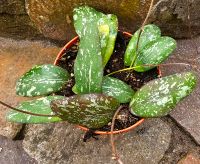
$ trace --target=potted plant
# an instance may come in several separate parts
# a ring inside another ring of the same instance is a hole
[[[107,15],[87,6],[83,6],[74,9],[74,14],[73,16],[75,29],[78,35],[67,44],[59,53],[53,65],[47,64],[34,67],[23,75],[17,82],[16,87],[16,93],[21,96],[35,97],[38,96],[45,96],[33,100],[20,103],[18,107],[14,108],[0,101],[0,103],[14,110],[7,114],[7,120],[22,123],[45,123],[67,121],[70,123],[81,125],[82,129],[93,131],[98,134],[110,134],[109,130],[102,132],[102,127],[107,126],[111,127],[110,123],[117,109],[121,109],[122,113],[118,115],[118,119],[124,121],[122,117],[130,117],[136,119],[135,123],[124,130],[119,129],[111,134],[123,132],[131,129],[143,122],[144,118],[165,116],[174,108],[177,103],[190,94],[196,85],[197,79],[193,72],[185,72],[164,77],[159,77],[160,73],[157,67],[165,60],[166,60],[176,47],[176,43],[174,39],[166,36],[161,36],[160,29],[156,26],[151,24],[144,26],[142,31],[138,30],[133,34],[118,32],[118,24],[117,17],[111,13]],[[144,85],[139,89],[130,85],[133,83]],[[142,77],[145,83],[138,80],[135,76]],[[122,107],[130,111],[123,113]],[[117,45],[123,45],[118,49]],[[145,75],[149,78],[145,81]],[[125,64],[119,64],[120,62]]]

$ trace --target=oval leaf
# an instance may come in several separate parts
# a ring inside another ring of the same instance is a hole
[[[134,66],[139,66],[133,69],[138,72],[144,72],[153,68],[157,66],[141,66],[139,65],[152,64],[159,64],[166,60],[176,47],[176,42],[173,38],[167,37],[161,37],[148,44],[145,48],[140,51],[138,56],[134,64]]]
[[[31,96],[29,97],[36,96],[47,95],[51,93],[56,92],[62,89],[63,86],[65,85],[69,78],[69,75],[67,71],[62,68],[49,64],[45,64],[47,65],[36,66],[34,67],[26,73],[17,81],[16,86],[16,93],[21,96]]]
[[[76,84],[76,86],[78,93],[99,93],[101,92],[101,88],[103,75],[103,71],[102,60],[100,43],[98,29],[93,23],[89,23],[85,28],[85,33],[80,40],[80,42],[78,54],[75,61],[74,68],[74,72]]]
[[[92,22],[96,22],[94,23],[97,24],[97,21],[102,17],[106,15],[102,13],[97,11],[93,8],[86,6],[81,6],[79,7],[78,7],[73,10],[73,14],[74,26],[76,31],[80,38],[84,35],[83,32],[84,34],[84,29],[87,24]]]
[[[105,55],[106,49],[108,43],[109,35],[109,30],[110,32],[109,27],[107,24],[103,23],[99,25],[98,24],[98,28],[100,36],[101,51],[102,57]]]
[[[60,99],[64,97],[62,96],[47,96],[49,97],[45,97],[30,101],[23,102],[19,104],[18,109],[30,112],[39,114],[52,115],[55,113],[51,110],[50,106],[50,102],[53,100]],[[7,117],[8,120],[13,122],[24,123],[43,123],[58,122],[62,121],[62,119],[58,117],[49,117],[35,116],[27,114],[26,114],[12,110],[13,111],[8,112]]]
[[[99,31],[101,48],[101,52],[103,59],[103,66],[105,66],[110,58],[113,52],[117,35],[118,31],[118,20],[116,16],[112,14],[110,14],[106,15],[100,12],[99,12],[92,8],[87,6],[80,6],[82,7],[75,8],[73,14],[74,23],[75,29],[80,38],[84,35],[85,35],[86,29],[85,31],[85,26],[87,26],[89,24],[93,23],[94,27],[97,23]]]
[[[51,106],[52,110],[64,120],[68,121],[70,123],[77,124],[85,126],[89,128],[98,128],[102,127],[107,124],[111,121],[114,114],[120,104],[117,101],[117,100],[111,97],[101,94],[87,94],[83,95],[77,95],[65,98],[60,100],[56,100],[51,102]]]
[[[130,104],[131,112],[132,113],[137,116],[144,117],[158,117],[167,115],[177,103],[187,96],[192,92],[196,85],[197,79],[195,75],[191,72],[185,72],[180,74],[176,74],[162,78],[154,80],[148,83],[144,86],[138,91],[135,94]]]
[[[103,64],[104,68],[105,66],[109,60],[113,52],[117,35],[118,31],[118,21],[117,16],[116,16],[112,14],[107,14],[109,15],[104,16],[100,19],[98,23],[100,31],[100,34],[103,35],[103,34],[106,35],[105,32],[101,34],[101,31],[103,31],[101,28],[104,27],[104,31],[107,30],[105,28],[105,27],[109,26],[109,33],[106,34],[109,36],[105,36],[104,38],[101,39],[102,57],[103,57]]]
[[[138,47],[138,52],[139,52],[149,43],[153,41],[161,36],[161,32],[159,28],[155,25],[151,24],[144,26],[144,29],[140,36]],[[124,59],[124,63],[126,66],[130,66],[132,62],[132,60],[135,60],[136,58],[136,49],[138,40],[139,32],[141,30],[137,30],[134,34],[129,42],[129,43],[126,50]]]
[[[102,92],[107,95],[110,96],[114,97],[115,98],[121,103],[126,103],[130,102],[134,94],[134,92],[131,87],[124,82],[118,79],[110,77],[104,77],[102,87]]]

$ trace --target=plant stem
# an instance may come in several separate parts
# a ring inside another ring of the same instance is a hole
[[[175,65],[179,65],[192,66],[191,64],[183,63],[167,63],[165,64],[146,64],[133,67],[126,68],[112,72],[111,73],[106,75],[107,76],[108,76],[121,72],[132,70],[135,68],[137,68],[143,66],[145,67],[146,66],[150,67],[148,66],[152,67],[150,66],[166,66]]]
[[[49,117],[57,117],[57,115],[51,115],[39,114],[26,111],[15,108],[1,101],[0,100],[0,104],[2,104],[2,105],[7,107],[18,112],[24,113],[27,114],[36,116]]]
[[[145,25],[146,25],[148,19],[151,13],[152,8],[154,3],[154,0],[151,0],[151,1],[148,12],[145,18],[145,19],[142,24],[141,29],[140,27],[139,31],[136,47],[136,54],[134,58],[131,63],[130,67],[132,67],[138,55],[139,39],[140,41],[141,34],[143,30]]]
[[[114,128],[115,120],[119,112],[123,107],[124,106],[120,106],[115,113],[112,119],[111,130],[110,140],[112,148],[112,159],[118,160],[116,161],[120,164],[124,164],[123,163],[117,153],[117,152],[114,142],[114,138],[113,134]]]

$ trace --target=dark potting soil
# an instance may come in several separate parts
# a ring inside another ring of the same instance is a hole
[[[64,51],[63,55],[59,61],[58,61],[57,65],[65,69],[70,73],[71,77],[71,78],[62,91],[55,93],[59,95],[70,96],[74,95],[72,88],[75,84],[74,73],[73,66],[74,68],[74,62],[76,58],[78,50],[78,46],[79,42],[76,42],[71,48]],[[128,43],[131,37],[125,36],[122,32],[118,32],[118,36],[117,37],[115,46],[114,51],[107,65],[104,70],[104,75],[106,75],[112,72],[126,68],[123,61],[125,51]],[[151,70],[143,73],[139,73],[134,71],[126,71],[118,73],[111,75],[111,76],[119,79],[125,82],[131,86],[135,91],[137,90],[146,83],[151,80],[158,78],[158,72],[157,68],[155,68]],[[115,122],[115,130],[120,130],[128,127],[134,124],[139,120],[142,118],[140,118],[135,116],[130,113],[128,108],[128,104],[123,104],[123,108],[119,113]],[[109,123],[108,125],[96,130],[109,131],[110,131],[111,127]],[[93,128],[87,135],[93,131],[95,130]]]

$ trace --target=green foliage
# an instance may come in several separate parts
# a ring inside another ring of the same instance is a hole
[[[49,97],[45,97],[30,101],[28,101],[20,103],[18,107],[17,108],[21,110],[30,112],[39,114],[52,115],[54,114],[51,109],[50,106],[50,102],[53,100],[61,99],[64,97],[62,96],[47,96]],[[21,123],[44,123],[57,122],[62,121],[62,119],[58,117],[49,117],[37,116],[26,114],[19,112],[11,110],[7,115],[7,118],[9,121]]]
[[[111,77],[104,77],[102,87],[102,92],[107,95],[110,96],[114,97],[115,98],[121,103],[126,103],[130,102],[130,101],[132,98],[134,94],[134,92],[131,87],[122,81],[118,79]]]
[[[85,27],[85,34],[81,37],[80,42],[78,54],[75,61],[74,68],[74,72],[76,84],[76,88],[78,92],[82,94],[87,93],[101,93],[103,73],[102,60],[100,44],[99,35],[97,27],[92,22]]]
[[[75,8],[73,14],[74,23],[75,29],[80,38],[80,40],[84,34],[85,36],[87,26],[90,24],[93,24],[93,26],[97,26],[99,31],[100,42],[101,48],[101,52],[103,59],[103,66],[105,66],[110,58],[113,52],[116,39],[118,30],[118,21],[116,16],[112,14],[110,14],[106,15],[100,12],[99,12],[92,8],[87,6],[80,6],[82,7]]]
[[[141,66],[144,65],[150,65],[150,64],[154,65],[159,64],[166,60],[176,47],[176,42],[173,38],[167,37],[161,37],[161,33],[160,30],[157,26],[151,24],[149,25],[144,26],[144,30],[141,33],[140,37],[139,42],[138,41],[139,34],[139,30],[133,35],[130,41],[126,50],[124,60],[124,64],[127,66],[135,66],[134,70],[138,72],[144,72],[153,68],[157,66]],[[138,43],[138,49],[137,48],[137,41]]]
[[[107,46],[108,44],[109,36],[109,32],[110,30],[108,25],[106,24],[101,23],[103,24],[99,25],[98,26],[98,27],[100,38],[101,49],[102,59],[104,55],[105,55]]]
[[[76,87],[76,83],[72,88],[73,93],[78,94],[79,94],[77,88]]]
[[[102,39],[101,40],[102,55],[103,59],[103,64],[104,68],[105,66],[109,60],[113,52],[117,35],[118,31],[118,20],[116,16],[112,14],[108,14],[108,15],[103,17],[98,21],[100,33],[101,35],[101,31],[105,31],[104,34],[105,37]],[[109,35],[108,32],[108,26],[109,28]]]
[[[102,13],[97,11],[93,8],[86,6],[81,6],[76,8],[73,11],[73,15],[74,25],[76,32],[80,38],[84,35],[85,31],[86,30],[84,30],[86,26],[92,22],[93,22],[93,25],[96,26],[99,19],[103,17],[104,16],[106,15]]]
[[[72,89],[77,95],[69,97],[57,96],[50,96],[31,101],[23,102],[16,108],[38,114],[52,115],[56,113],[58,117],[53,117],[35,116],[14,111],[9,112],[7,116],[7,120],[22,123],[44,123],[64,121],[85,126],[89,128],[100,128],[108,124],[111,120],[120,103],[127,103],[131,101],[130,105],[131,113],[141,117],[158,117],[167,115],[177,103],[192,92],[196,84],[197,78],[192,72],[187,72],[166,77],[154,80],[148,83],[135,93],[129,85],[118,79],[110,77],[103,77],[103,70],[110,58],[113,52],[118,31],[118,20],[116,16],[112,14],[105,15],[88,6],[82,6],[74,9],[73,17],[75,29],[79,37],[80,41],[78,53],[74,65],[75,84]],[[124,62],[125,66],[135,66],[134,70],[138,72],[144,72],[156,66],[143,66],[146,65],[154,65],[162,63],[172,52],[176,47],[176,41],[168,36],[161,37],[161,33],[159,28],[153,24],[145,25],[141,33],[138,46],[137,44],[140,31],[136,31],[129,43],[125,53]],[[70,77],[67,71],[59,67],[53,65],[47,64],[48,65],[36,66],[26,73],[17,81],[16,90],[17,94],[23,96],[36,96],[47,95],[61,90]]]
[[[98,128],[103,127],[103,126],[108,124],[112,118],[116,110],[119,106],[120,105],[117,100],[111,97],[101,94],[86,94],[82,95],[79,95],[68,97],[63,98],[65,99],[60,100],[56,100],[51,102],[51,107],[54,112],[63,120],[65,120],[69,122],[70,123],[77,124],[85,126],[89,128]]]
[[[176,104],[191,93],[195,87],[197,82],[197,79],[195,75],[191,72],[183,72],[185,73],[176,74],[158,79],[152,81],[143,86],[140,90],[136,92],[130,104],[131,111],[134,115],[142,117],[159,117],[167,115],[175,106]]]
[[[140,51],[138,56],[135,61],[134,66],[139,66],[133,69],[138,72],[144,72],[153,68],[157,66],[143,66],[141,65],[150,64],[159,64],[166,60],[176,47],[176,42],[173,38],[167,37],[161,37],[148,44],[145,48]]]
[[[159,28],[155,25],[151,24],[144,26],[144,28],[142,32],[141,33],[138,46],[138,50],[137,52],[140,52],[146,45],[155,40],[161,36],[161,32]],[[135,61],[135,60],[137,56],[136,51],[137,44],[140,30],[137,30],[131,38],[127,47],[124,58],[124,63],[126,66],[130,66],[131,65],[133,60]]]
[[[21,96],[30,96],[28,97],[36,96],[47,95],[54,92],[61,90],[68,80],[69,79],[69,75],[67,71],[62,68],[49,64],[45,64],[47,65],[36,66],[34,67],[23,75],[17,82],[16,85],[16,93]]]

